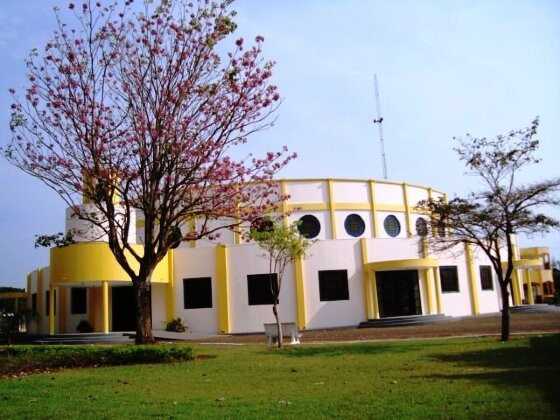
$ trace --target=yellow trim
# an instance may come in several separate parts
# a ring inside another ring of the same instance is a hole
[[[350,203],[333,203],[331,207],[335,210],[346,210],[350,211],[354,210],[356,211],[363,210],[368,211],[372,208],[371,207],[370,203],[360,203],[356,202],[352,203],[348,202]]]
[[[305,298],[304,282],[303,263],[303,259],[301,257],[294,259],[294,266],[296,286],[297,313],[298,329],[306,329],[306,321]]]
[[[44,316],[43,303],[44,298],[43,287],[43,269],[37,269],[37,284],[36,288],[37,298],[37,302],[36,309],[37,307],[37,312],[41,317]],[[42,323],[40,320],[37,324],[40,331],[42,331]]]
[[[0,292],[0,299],[25,299],[29,296],[27,292]]]
[[[329,206],[328,203],[286,203],[286,207],[289,212],[298,211],[320,211],[329,210]]]
[[[288,215],[287,215],[289,211],[287,202],[288,198],[287,189],[287,184],[285,180],[281,180],[280,183],[281,191],[281,195],[285,197],[281,204],[282,218],[282,222],[284,227],[288,227]]]
[[[411,226],[412,226],[411,218],[411,214],[409,204],[408,191],[407,184],[403,182],[402,186],[403,194],[403,198],[405,210],[406,216],[405,214],[406,228],[407,235],[408,237],[412,236]]]
[[[363,269],[363,282],[365,301],[364,299],[365,307],[366,319],[371,319],[374,315],[373,305],[372,290],[370,283],[370,271]],[[367,242],[366,238],[361,238],[360,243],[361,247],[362,265],[365,266],[367,262]]]
[[[50,284],[49,287],[49,306],[48,321],[48,325],[49,335],[54,335],[55,333],[55,293],[54,295],[55,290],[54,285]]]
[[[434,282],[433,277],[433,273],[432,269],[428,268],[423,270],[424,272],[424,280],[426,292],[428,306],[428,310],[429,314],[434,314],[435,310],[433,298],[433,284]],[[428,242],[424,237],[422,240],[422,250],[424,259],[430,257],[429,253]]]
[[[79,243],[59,248],[52,248],[50,254],[51,279],[52,283],[81,283],[105,281],[130,281],[129,276],[117,262],[107,243],[97,242],[90,242],[86,243]],[[166,256],[154,269],[151,279],[152,283],[169,283],[168,257]],[[138,271],[139,265],[132,255],[128,254],[128,260],[133,270]],[[142,254],[144,248],[140,245],[132,245],[135,252]]]
[[[369,263],[364,266],[367,271],[387,271],[405,269],[423,269],[437,267],[440,265],[437,259],[422,258],[420,259],[410,259],[396,260],[376,262]]]
[[[377,204],[376,207],[377,211],[392,212],[406,212],[406,208],[404,205],[400,205],[396,204],[395,205],[391,204]]]
[[[523,269],[536,268],[540,268],[542,267],[542,263],[540,259],[521,259],[519,260],[515,260],[513,261],[513,265],[514,269]],[[508,264],[505,262],[501,264],[504,267]]]
[[[520,249],[520,255],[522,259],[528,258],[529,259],[534,258],[538,258],[542,256],[550,254],[549,253],[549,248],[547,247],[531,247],[527,248],[524,248]]]
[[[327,180],[328,188],[328,203],[330,215],[331,227],[331,238],[333,239],[337,239],[336,221],[335,216],[335,210],[333,205],[334,201],[334,191],[332,178]]]
[[[197,232],[196,231],[196,219],[194,218],[192,219],[190,219],[188,223],[188,228],[191,233]],[[190,240],[189,243],[189,247],[191,248],[195,248],[196,246],[196,241],[194,240]]]
[[[216,271],[217,287],[218,309],[218,331],[222,334],[227,334],[231,332],[229,305],[229,284],[228,261],[228,251],[226,246],[222,245],[218,245],[216,248]]]
[[[58,289],[59,303],[59,333],[67,333],[67,315],[68,311],[67,304],[67,298],[68,290],[65,286]]]
[[[479,315],[479,306],[478,293],[476,285],[476,276],[474,260],[473,258],[471,245],[469,243],[465,243],[465,252],[467,265],[467,269],[471,296],[471,309],[473,315]]]
[[[170,321],[175,318],[175,301],[174,296],[175,296],[174,273],[174,252],[171,248],[167,253],[168,265],[168,281],[166,289],[166,310],[167,320]]]
[[[441,284],[439,272],[439,268],[434,267],[433,270],[435,283],[436,295],[436,301],[438,314],[442,314],[443,313],[442,304],[442,297]]]
[[[376,278],[376,274],[375,271],[371,271],[369,275],[369,277],[371,282],[371,286],[373,305],[373,318],[375,319],[380,319],[379,304],[377,290]]]
[[[375,196],[376,198],[375,191],[375,186],[374,181],[370,181],[369,183],[370,199],[370,209],[372,216],[372,238],[376,238],[377,234],[377,224],[376,203]]]
[[[102,281],[102,332],[106,334],[109,332],[109,292],[108,281]]]

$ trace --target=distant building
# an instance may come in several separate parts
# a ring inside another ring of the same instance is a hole
[[[497,312],[501,307],[499,288],[489,261],[480,249],[468,248],[445,254],[430,254],[422,239],[427,233],[429,217],[414,210],[416,203],[429,197],[445,197],[444,193],[428,187],[385,181],[342,179],[295,179],[277,181],[278,193],[288,194],[290,198],[283,205],[283,212],[290,212],[285,222],[301,221],[300,229],[307,237],[317,239],[305,260],[296,262],[285,276],[281,291],[279,308],[281,320],[295,322],[300,329],[312,329],[353,326],[370,319],[421,314],[442,314],[460,316]],[[270,295],[267,286],[268,263],[256,244],[244,242],[239,234],[224,230],[219,240],[188,242],[169,252],[152,275],[152,312],[154,329],[163,329],[167,320],[183,317],[191,331],[214,333],[240,333],[263,332],[263,323],[273,322]],[[105,242],[77,238],[81,242],[65,247],[51,249],[50,266],[30,272],[27,279],[27,304],[43,316],[30,332],[71,333],[81,320],[86,320],[99,332],[134,330],[134,303],[131,284],[124,272],[117,264]],[[513,305],[538,302],[554,294],[548,248],[529,248],[515,251],[515,272],[511,297]],[[139,217],[130,238],[141,248],[144,221]],[[66,230],[85,226],[68,211],[66,219]]]

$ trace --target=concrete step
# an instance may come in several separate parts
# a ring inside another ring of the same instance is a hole
[[[510,308],[510,312],[515,313],[549,313],[551,312],[556,313],[560,313],[560,307],[553,305],[543,303],[539,304],[514,306]]]
[[[122,333],[109,333],[108,334],[98,333],[70,334],[43,335],[39,336],[34,336],[30,341],[31,343],[38,344],[84,344],[107,343],[120,343],[133,342],[130,338]]]
[[[376,319],[370,319],[359,324],[358,328],[381,328],[402,326],[415,325],[420,325],[430,323],[450,321],[454,318],[441,314],[430,314],[428,315],[419,315],[405,316],[391,317]]]

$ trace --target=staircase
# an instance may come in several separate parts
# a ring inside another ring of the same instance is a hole
[[[510,312],[513,313],[560,313],[560,307],[548,304],[542,303],[540,304],[533,304],[516,306],[510,307]]]
[[[374,319],[370,319],[359,324],[357,328],[379,328],[394,327],[416,325],[431,323],[451,321],[454,318],[443,314],[431,314],[429,315],[421,315],[403,316]]]

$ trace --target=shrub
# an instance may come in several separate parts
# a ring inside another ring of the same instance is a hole
[[[99,366],[107,366],[152,363],[167,363],[187,361],[193,359],[193,353],[192,348],[182,345],[124,345],[102,346],[75,346],[61,345],[25,346],[11,346],[0,348],[0,375],[50,369]]]
[[[171,332],[184,332],[187,330],[187,326],[185,322],[180,318],[178,317],[167,322],[165,330]]]

